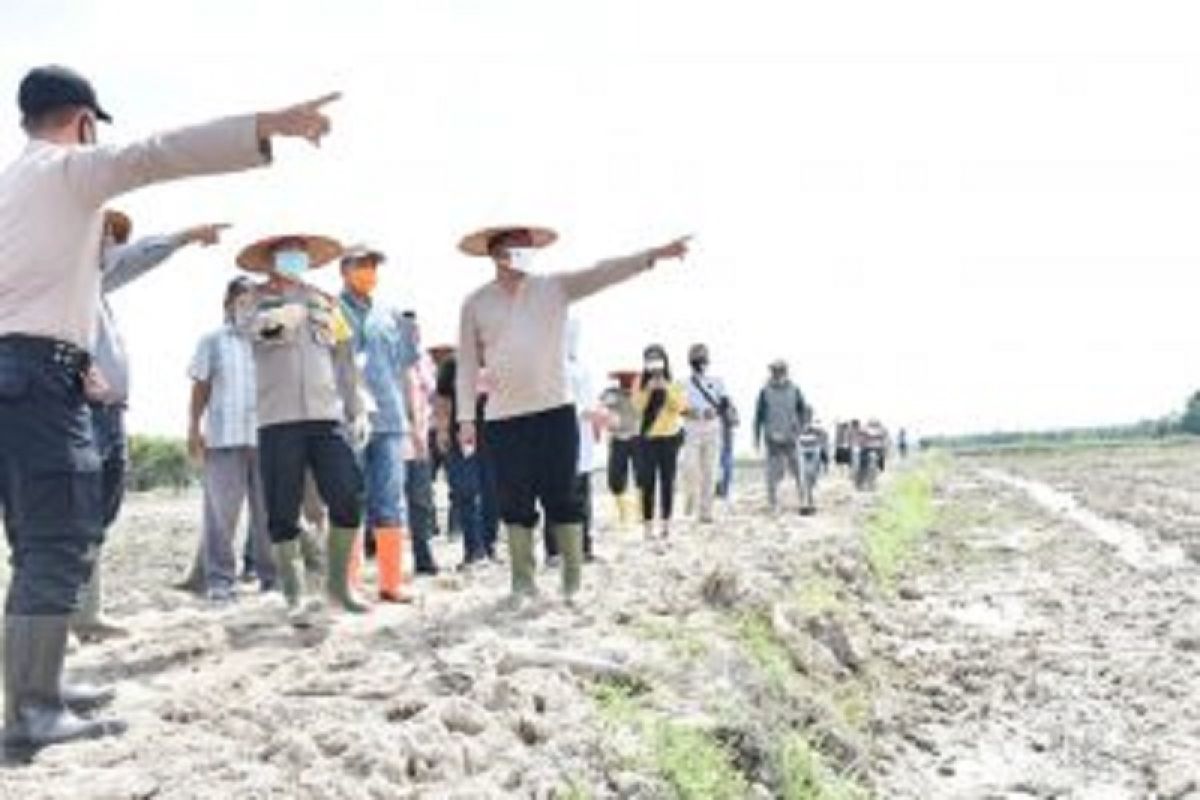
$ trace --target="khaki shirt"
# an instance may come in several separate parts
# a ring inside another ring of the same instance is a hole
[[[357,396],[357,376],[351,346],[351,331],[330,298],[308,287],[292,286],[282,290],[260,289],[257,309],[251,323],[251,334],[254,347],[257,387],[257,410],[259,427],[302,421],[346,421],[362,411]]]
[[[0,173],[0,335],[20,334],[62,340],[89,350],[98,317],[103,206],[112,198],[146,185],[190,176],[230,172],[267,164],[270,152],[258,138],[255,117],[245,116],[184,128],[125,145],[67,146],[32,139],[18,158]]]

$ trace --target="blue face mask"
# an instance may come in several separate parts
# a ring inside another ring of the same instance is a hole
[[[274,254],[274,262],[276,271],[284,276],[295,279],[299,279],[308,271],[310,263],[308,252],[301,250],[289,250],[280,250]]]

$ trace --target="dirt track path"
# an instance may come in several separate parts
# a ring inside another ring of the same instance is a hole
[[[947,519],[930,543],[931,563],[912,584],[911,601],[897,608],[899,628],[886,640],[888,654],[905,672],[910,688],[901,701],[905,742],[885,772],[883,797],[966,797],[1177,798],[1200,796],[1200,574],[1173,549],[1129,526],[1116,525],[1033,478],[1015,478],[989,463],[981,470],[967,470],[946,485]]]

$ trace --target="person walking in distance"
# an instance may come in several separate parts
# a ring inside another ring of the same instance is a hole
[[[778,510],[778,485],[785,473],[792,475],[796,483],[798,497],[804,497],[798,447],[799,438],[811,419],[811,412],[800,389],[789,379],[787,362],[778,359],[769,366],[770,378],[759,394],[756,410],[754,429],[756,449],[761,449],[765,441],[767,453],[767,492],[770,511],[775,514]]]
[[[642,504],[642,515],[646,538],[652,539],[655,514],[656,489],[660,515],[662,539],[669,538],[673,511],[678,458],[683,436],[683,416],[688,409],[685,390],[672,379],[668,355],[662,346],[655,344],[646,348],[643,355],[643,370],[638,388],[634,395],[634,406],[640,417],[640,434],[641,450],[638,461],[642,472],[639,481]]]
[[[609,437],[607,469],[607,482],[614,504],[618,524],[623,527],[632,524],[638,513],[639,501],[629,489],[631,482],[636,487],[639,474],[637,463],[640,446],[640,417],[633,403],[633,392],[639,373],[633,370],[611,372],[609,377],[617,383],[607,388],[600,399],[607,412],[606,426]]]
[[[723,382],[709,373],[710,355],[706,344],[696,344],[689,349],[689,361],[692,371],[687,384],[687,409],[685,413],[685,440],[686,489],[689,509],[697,512],[701,523],[713,523],[714,496],[717,486],[716,469],[720,452],[723,421],[730,405]]]

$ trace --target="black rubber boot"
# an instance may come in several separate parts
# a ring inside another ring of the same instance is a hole
[[[124,733],[127,726],[119,720],[90,720],[79,717],[67,706],[62,688],[62,676],[70,618],[63,616],[6,616],[4,647],[5,699],[4,759],[10,762],[27,762],[45,747]]]

